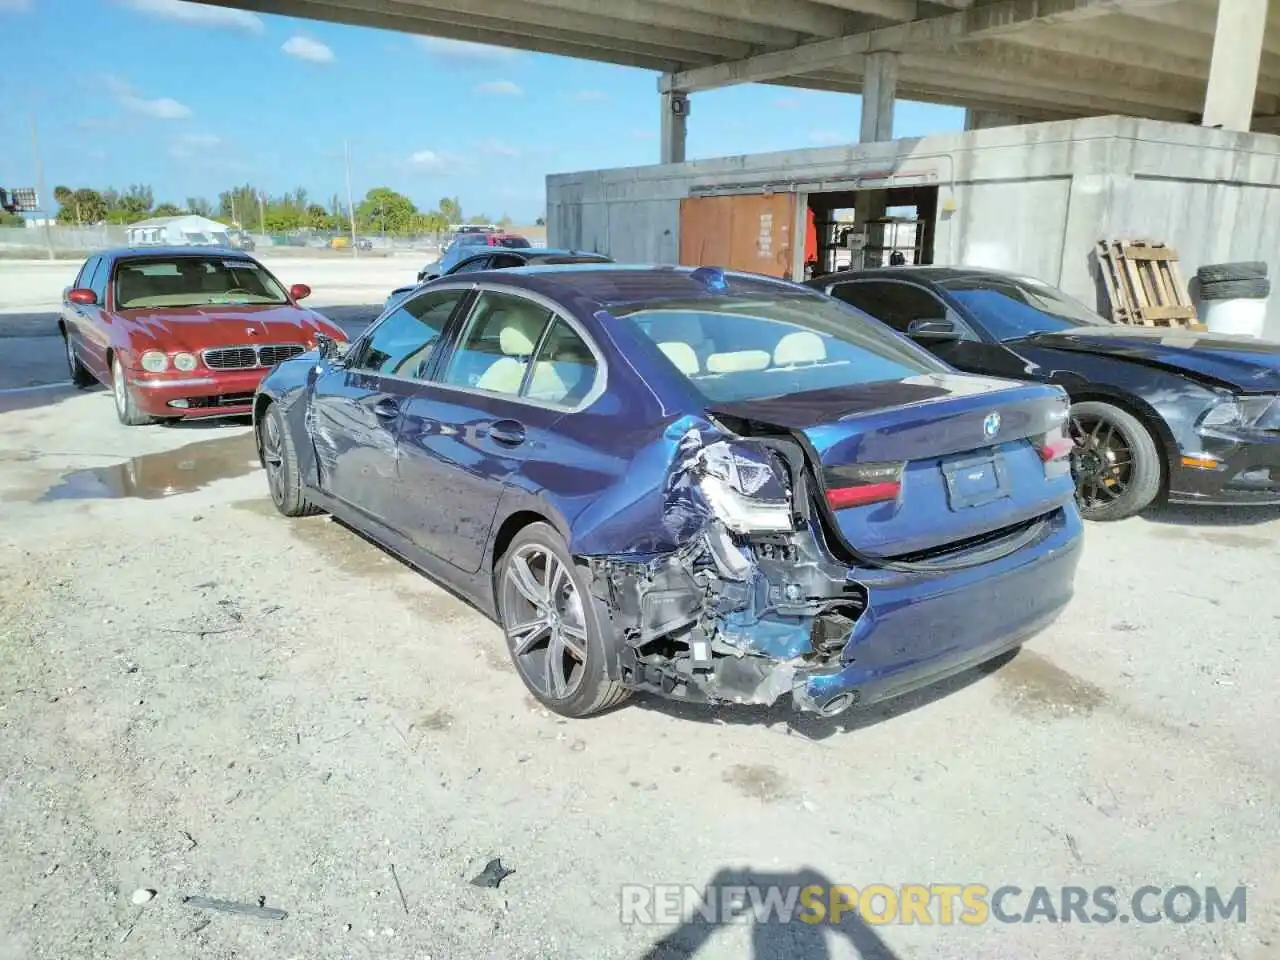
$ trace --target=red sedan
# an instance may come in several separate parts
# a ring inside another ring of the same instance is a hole
[[[327,318],[297,304],[311,292],[308,286],[298,283],[287,290],[263,265],[243,252],[185,248],[111,250],[88,258],[73,285],[65,291],[60,328],[74,385],[84,388],[98,382],[111,388],[120,422],[133,426],[164,420],[250,414],[255,390],[266,373],[279,362],[314,348],[317,333],[345,342],[347,336]]]

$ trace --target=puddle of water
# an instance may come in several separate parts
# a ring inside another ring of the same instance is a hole
[[[1200,538],[1212,544],[1231,547],[1260,550],[1270,550],[1273,541],[1259,537],[1230,531],[1213,531],[1200,534]]]
[[[1024,649],[1015,658],[992,675],[1002,684],[1003,698],[1018,712],[1036,715],[1064,716],[1089,714],[1108,701],[1108,696],[1103,689],[1059,667],[1040,655]]]
[[[252,433],[245,433],[192,443],[176,449],[138,456],[122,463],[102,467],[79,470],[65,474],[59,482],[45,491],[39,499],[43,501],[132,498],[157,499],[196,491],[215,481],[243,476],[260,469]]]
[[[785,797],[788,792],[787,781],[777,769],[769,765],[751,765],[737,764],[724,773],[722,779],[745,796],[767,802],[775,802]]]

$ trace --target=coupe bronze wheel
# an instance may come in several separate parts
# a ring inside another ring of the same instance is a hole
[[[1072,456],[1072,468],[1076,486],[1076,499],[1082,515],[1087,519],[1101,521],[1122,519],[1141,511],[1158,495],[1162,473],[1159,450],[1150,433],[1137,418],[1120,408],[1108,403],[1089,401],[1074,404],[1071,410],[1069,431],[1075,445]]]

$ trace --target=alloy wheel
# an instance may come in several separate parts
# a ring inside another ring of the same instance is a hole
[[[1082,508],[1097,507],[1115,501],[1127,491],[1131,482],[1134,459],[1133,449],[1128,439],[1113,422],[1104,417],[1071,414],[1070,433],[1075,446],[1072,455],[1072,469],[1076,485],[1076,499]]]
[[[543,696],[555,700],[563,700],[575,695],[585,678],[588,639],[582,599],[567,569],[556,555],[538,543],[521,546],[510,558],[505,568],[502,596],[503,623],[513,659],[527,683]]]
[[[118,358],[114,358],[112,364],[112,391],[117,409],[123,418],[128,408],[127,396],[127,386],[123,369]]]

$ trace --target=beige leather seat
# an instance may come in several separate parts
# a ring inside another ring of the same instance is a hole
[[[746,350],[715,353],[707,358],[707,369],[710,373],[717,374],[761,371],[770,367],[771,355],[767,350]]]
[[[774,350],[773,361],[776,366],[787,367],[821,362],[827,359],[825,344],[820,336],[810,331],[796,331],[782,337]]]
[[[496,313],[488,322],[499,324],[499,345],[503,355],[492,364],[479,379],[476,385],[479,389],[510,395],[517,395],[538,339],[547,321],[547,315],[541,312],[507,310]],[[567,393],[567,388],[549,361],[537,363],[527,396],[531,399],[558,400]]]
[[[658,347],[681,373],[687,376],[695,375],[701,370],[697,355],[693,347],[687,343],[677,341],[659,342]]]

